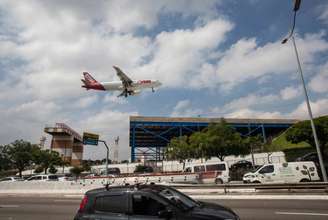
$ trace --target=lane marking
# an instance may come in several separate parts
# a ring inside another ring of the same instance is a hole
[[[202,199],[207,200],[216,199],[245,200],[320,200],[324,201],[328,200],[328,196],[324,195],[325,196],[317,195],[319,196],[313,195],[188,195],[191,197],[195,199]]]
[[[0,208],[17,208],[21,206],[18,205],[1,205],[0,203]]]
[[[300,215],[315,216],[328,216],[328,213],[306,213],[290,212],[275,212],[275,214],[280,215]]]

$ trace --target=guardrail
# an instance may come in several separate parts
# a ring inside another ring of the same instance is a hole
[[[314,190],[319,189],[324,190],[327,194],[328,192],[328,182],[312,182],[310,183],[283,183],[263,184],[259,183],[255,184],[216,184],[199,185],[195,184],[187,185],[179,185],[175,186],[173,185],[171,186],[179,188],[206,189],[223,189],[225,193],[227,193],[229,189],[254,189],[255,191],[262,190],[286,190],[290,192],[290,191],[294,190],[303,189]]]

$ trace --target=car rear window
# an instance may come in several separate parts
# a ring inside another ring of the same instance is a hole
[[[226,170],[226,168],[225,164],[215,164],[211,165],[207,165],[206,167],[207,171],[221,171]]]
[[[205,172],[205,167],[203,166],[195,166],[194,169],[195,172]]]
[[[94,206],[96,211],[106,212],[117,213],[126,213],[127,211],[127,196],[124,194],[120,194],[122,195],[112,195],[97,197],[95,202],[95,206]]]
[[[54,175],[47,177],[51,180],[57,180],[59,178],[55,175]]]

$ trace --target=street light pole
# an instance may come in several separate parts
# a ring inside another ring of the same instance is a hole
[[[322,155],[319,142],[318,139],[316,130],[315,125],[313,120],[313,116],[306,87],[304,78],[301,66],[297,49],[294,36],[291,36],[292,40],[296,57],[299,71],[302,83],[305,97],[307,106],[308,112],[310,119],[312,129],[316,147],[317,152],[320,166],[321,169],[324,182],[327,182],[327,176],[323,161]]]
[[[289,40],[287,39],[292,38],[293,45],[297,61],[298,66],[298,70],[300,74],[301,79],[305,97],[309,116],[310,118],[311,126],[318,156],[320,166],[324,182],[328,182],[326,170],[324,166],[322,155],[319,143],[315,126],[313,119],[313,116],[306,87],[304,78],[301,66],[294,36],[293,36],[296,18],[296,13],[299,9],[300,8],[301,0],[295,0],[294,8],[293,10],[294,12],[293,25],[291,30],[289,36],[282,41],[282,44],[284,44]]]

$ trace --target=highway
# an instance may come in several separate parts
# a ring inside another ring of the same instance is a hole
[[[214,202],[231,208],[240,216],[242,220],[288,220],[292,219],[305,220],[328,220],[328,200],[317,201],[315,200],[271,200],[267,199],[259,200],[251,200],[225,199],[223,200],[206,200],[206,201]],[[62,196],[52,197],[27,196],[23,197],[12,197],[0,196],[0,220],[72,220],[79,206],[80,200],[79,198],[67,198]]]

